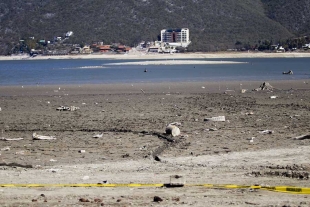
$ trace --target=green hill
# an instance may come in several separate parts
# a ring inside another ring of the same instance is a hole
[[[120,42],[132,46],[137,45],[141,40],[150,41],[157,40],[161,29],[168,28],[189,28],[192,43],[189,49],[193,51],[208,51],[225,50],[233,47],[237,42],[254,44],[266,40],[276,41],[301,35],[306,35],[309,31],[309,2],[305,0],[293,1],[283,0],[167,0],[49,0],[2,0],[0,4],[0,54],[5,54],[21,39],[30,38],[51,40],[56,36],[63,36],[68,31],[73,31],[74,35],[68,39],[70,43],[90,44],[94,41],[102,41],[107,44],[114,42]]]

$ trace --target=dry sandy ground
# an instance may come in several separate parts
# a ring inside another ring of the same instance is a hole
[[[32,183],[51,184],[98,183],[105,181],[112,183],[168,183],[170,175],[182,175],[187,184],[224,184],[310,187],[309,179],[310,167],[310,139],[296,140],[292,138],[301,135],[310,134],[310,87],[309,80],[301,81],[278,81],[269,83],[276,88],[271,91],[251,91],[259,86],[261,82],[195,83],[130,84],[104,85],[8,87],[0,87],[0,121],[1,137],[10,138],[25,138],[19,141],[0,141],[0,183],[27,184]],[[49,187],[27,188],[0,188],[0,206],[189,206],[310,206],[310,195],[279,193],[264,190],[240,189],[217,189],[187,186],[182,188],[150,187],[87,188]],[[181,135],[172,139],[165,133],[165,126],[172,122],[180,122]],[[32,132],[43,135],[56,136],[57,140],[32,140]],[[216,122],[204,121],[205,117],[226,116],[226,122]],[[58,106],[75,106],[81,109],[74,111],[55,111]],[[158,203],[153,201],[154,196],[159,196],[164,200]],[[272,134],[260,134],[264,130],[273,130]],[[103,136],[99,139],[92,136],[102,132]],[[246,93],[239,92],[241,88],[248,89]],[[80,202],[82,198],[91,202]],[[161,161],[155,161],[156,155]]]
[[[254,52],[227,52],[205,53],[183,53],[165,54],[142,52],[135,51],[131,51],[127,54],[94,54],[76,55],[54,56],[39,56],[32,58],[32,57],[20,55],[21,56],[0,56],[0,60],[19,60],[23,59],[32,60],[57,59],[120,59],[124,60],[129,59],[127,60],[142,59],[150,59],[154,60],[159,59],[165,59],[169,60],[174,59],[194,59],[217,58],[224,58],[222,59],[229,58],[306,58],[310,57],[310,53],[305,51],[303,52],[296,52],[276,53]]]

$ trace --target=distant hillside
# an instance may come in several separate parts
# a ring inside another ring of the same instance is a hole
[[[1,0],[0,5],[0,54],[6,54],[19,39],[31,37],[38,39],[52,39],[56,36],[62,36],[68,31],[74,31],[73,35],[68,42],[89,44],[93,41],[102,41],[107,44],[114,42],[120,42],[132,46],[143,40],[150,41],[157,40],[161,29],[185,27],[190,29],[190,38],[192,42],[189,49],[193,51],[208,51],[225,50],[233,47],[237,41],[244,43],[257,43],[258,41],[269,40],[277,41],[281,39],[307,34],[309,30],[309,1],[305,0],[293,1],[283,0],[185,0],[71,0]]]

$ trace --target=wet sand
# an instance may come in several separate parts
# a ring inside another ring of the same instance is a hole
[[[30,86],[0,87],[0,120],[1,138],[24,138],[18,141],[0,141],[0,184],[27,184],[32,183],[49,184],[100,183],[104,181],[111,183],[168,183],[171,175],[182,175],[188,184],[223,184],[309,187],[309,173],[310,139],[296,140],[292,138],[310,133],[310,80],[269,82],[275,89],[268,91],[252,91],[260,86],[261,82],[250,81],[244,82],[219,82],[152,83],[85,85]],[[107,206],[206,206],[206,202],[210,206],[310,206],[309,195],[300,195],[248,189],[214,189],[198,186],[178,188],[146,187],[92,188],[48,187],[26,188],[0,188],[0,205],[5,206],[98,206],[102,203]],[[181,135],[173,138],[165,134],[166,125],[172,122],[180,122]],[[33,140],[32,133],[56,137],[56,140]],[[58,106],[75,106],[80,108],[75,111],[56,111]],[[225,116],[226,122],[204,121],[213,116]],[[152,202],[155,195],[164,199],[161,203]],[[79,201],[82,197],[92,202],[86,203]],[[102,138],[93,138],[94,135],[103,133]],[[272,130],[270,134],[262,134],[263,130]],[[247,89],[245,93],[241,93],[241,89]]]

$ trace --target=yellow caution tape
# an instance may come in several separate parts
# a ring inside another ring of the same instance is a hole
[[[143,184],[138,183],[120,184],[119,183],[115,184],[103,184],[99,183],[95,184],[89,183],[84,183],[80,184],[0,184],[0,187],[25,187],[29,188],[44,187],[160,187],[169,186],[169,184],[153,184],[149,183]],[[310,188],[297,187],[289,186],[276,186],[272,187],[258,186],[252,186],[240,185],[228,184],[224,185],[216,184],[185,184],[184,187],[201,187],[214,188],[235,189],[240,188],[238,189],[245,188],[258,189],[279,192],[297,194],[310,194]]]

